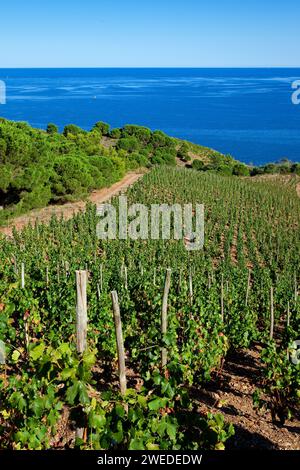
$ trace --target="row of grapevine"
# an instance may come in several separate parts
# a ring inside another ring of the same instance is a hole
[[[88,205],[85,212],[67,221],[54,219],[47,225],[37,224],[0,241],[0,338],[6,347],[6,363],[0,366],[0,447],[27,448],[35,449],[61,446],[102,449],[127,448],[138,449],[221,448],[234,431],[220,415],[199,416],[193,390],[214,379],[229,353],[259,342],[265,346],[262,355],[266,377],[261,389],[272,397],[271,403],[263,401],[258,391],[254,398],[257,406],[270,406],[274,418],[284,422],[299,403],[299,365],[290,361],[290,346],[300,335],[299,262],[300,201],[290,187],[283,191],[272,182],[256,182],[176,169],[165,168],[152,171],[128,191],[128,203],[205,203],[205,244],[202,251],[188,252],[181,240],[98,240],[96,234],[97,215],[95,207]],[[81,353],[76,350],[76,286],[75,271],[87,270],[87,346]],[[119,385],[117,345],[111,291],[117,291],[122,324],[128,390],[120,392]],[[169,287],[165,288],[166,272],[171,272]],[[66,422],[63,436],[57,431]],[[162,324],[162,311],[168,320]]]

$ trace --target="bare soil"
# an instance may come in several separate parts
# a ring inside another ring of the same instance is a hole
[[[286,450],[300,450],[300,414],[292,419],[287,421],[283,427],[273,423],[269,412],[256,410],[253,406],[252,395],[255,389],[259,387],[261,376],[262,366],[259,359],[260,353],[260,346],[256,345],[250,349],[240,351],[228,356],[225,362],[223,370],[216,376],[214,380],[203,389],[194,391],[199,403],[199,412],[204,415],[208,412],[219,413],[223,414],[226,422],[231,422],[235,429],[235,435],[226,443],[226,449],[263,449]]]

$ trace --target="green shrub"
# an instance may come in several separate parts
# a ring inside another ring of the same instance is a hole
[[[300,175],[300,164],[298,163],[296,163],[292,165],[291,169],[292,173],[299,175]]]
[[[248,176],[250,175],[250,171],[248,167],[245,165],[241,163],[234,165],[232,173],[237,176]]]
[[[122,149],[126,151],[131,153],[136,151],[138,150],[140,146],[138,141],[136,137],[132,136],[133,137],[129,137],[121,138],[118,142],[117,148],[120,149]]]
[[[47,126],[47,130],[46,128],[47,133],[53,135],[53,134],[57,134],[58,132],[58,126],[54,125],[56,124],[50,123]]]
[[[63,134],[65,137],[69,137],[71,135],[76,136],[76,135],[85,133],[87,131],[85,131],[78,126],[73,124],[69,124],[64,127]]]
[[[58,157],[54,163],[54,173],[50,180],[53,197],[53,200],[63,202],[86,196],[88,192],[93,188],[94,182],[88,163],[82,159],[81,155],[68,155],[66,156]]]
[[[95,130],[99,132],[104,136],[108,136],[110,132],[110,125],[104,122],[100,121],[94,125],[93,130]]]
[[[106,187],[110,185],[122,178],[125,174],[125,161],[117,157],[93,156],[89,158],[90,163],[97,168],[104,179]]]
[[[192,168],[198,171],[203,171],[204,167],[204,162],[201,160],[195,159],[192,164]]]
[[[147,128],[142,126],[132,125],[125,125],[123,129],[122,130],[122,136],[124,137],[128,137],[135,136],[138,141],[144,145],[145,145],[150,142],[151,137],[151,133],[150,129]]]
[[[110,137],[113,139],[120,139],[121,137],[121,130],[118,128],[114,128],[116,129],[112,129],[110,133]]]

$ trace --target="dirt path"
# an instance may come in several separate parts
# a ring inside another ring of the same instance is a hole
[[[6,235],[10,236],[14,226],[18,230],[20,230],[29,223],[34,224],[37,219],[40,222],[48,222],[54,214],[59,217],[62,215],[65,219],[69,219],[77,212],[84,210],[87,201],[90,201],[95,204],[99,204],[107,201],[118,194],[124,191],[142,177],[145,174],[141,172],[133,172],[128,174],[120,181],[114,184],[110,187],[95,191],[92,192],[87,199],[72,203],[68,203],[61,205],[51,205],[42,209],[33,210],[26,214],[15,218],[7,227],[0,227],[0,231]]]
[[[199,412],[205,414],[209,412],[224,414],[226,422],[234,423],[235,435],[227,442],[226,449],[263,449],[286,450],[300,450],[300,416],[295,416],[293,420],[287,420],[284,426],[280,427],[272,423],[270,412],[261,412],[253,408],[252,394],[259,385],[261,377],[260,346],[256,345],[249,350],[242,350],[233,354],[226,359],[222,373],[203,389],[194,392],[199,402]]]

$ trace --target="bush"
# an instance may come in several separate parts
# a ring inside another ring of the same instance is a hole
[[[121,138],[118,142],[117,148],[120,149],[122,149],[126,151],[131,153],[136,151],[138,150],[140,146],[138,141],[136,137],[132,136],[133,137],[129,137]]]
[[[6,157],[7,145],[6,141],[2,138],[0,138],[0,163],[6,163]]]
[[[47,133],[51,135],[59,133],[58,132],[58,126],[54,125],[56,124],[50,123],[47,126],[47,130],[46,128]]]
[[[85,131],[78,126],[73,124],[69,124],[64,127],[63,134],[65,137],[69,137],[70,135],[77,136],[77,135],[86,133],[86,131]]]
[[[159,131],[156,131],[152,133],[152,134],[150,142],[154,149],[159,147],[163,147],[166,145],[167,141],[167,137],[163,132]]]
[[[110,137],[113,139],[120,139],[121,137],[121,130],[118,128],[114,128],[116,129],[112,129],[110,133]]]
[[[104,136],[108,136],[110,132],[110,125],[104,122],[100,121],[94,125],[93,130],[95,130],[99,132]]]
[[[151,137],[151,133],[150,129],[147,128],[142,126],[132,125],[126,125],[122,130],[122,136],[125,137],[129,137],[133,136],[137,138],[137,139],[141,144],[145,145],[150,142]]]
[[[149,162],[147,157],[145,155],[138,153],[132,153],[127,156],[125,161],[127,170],[131,170],[136,169],[142,167],[147,167],[148,163]]]
[[[203,171],[204,169],[204,162],[201,160],[195,159],[192,164],[192,168],[198,171]]]
[[[63,202],[86,196],[89,190],[93,189],[94,182],[88,163],[82,159],[82,156],[78,155],[69,155],[57,158],[54,163],[53,170],[54,168],[54,173],[50,180],[53,197],[54,200]]]
[[[263,167],[253,167],[250,171],[250,176],[255,176],[264,174],[264,170]]]
[[[232,173],[237,176],[248,176],[250,175],[250,171],[248,167],[245,165],[241,163],[234,165]]]
[[[121,179],[125,174],[125,161],[117,157],[93,156],[89,158],[90,163],[97,168],[100,172],[105,181],[105,185],[108,186]]]
[[[300,163],[296,163],[292,165],[291,169],[292,173],[299,175],[300,175]]]

